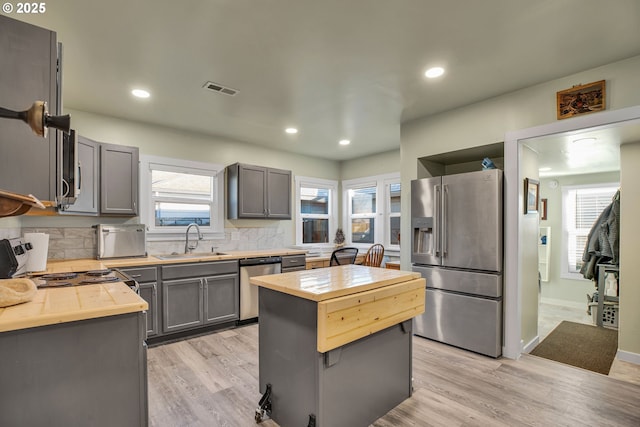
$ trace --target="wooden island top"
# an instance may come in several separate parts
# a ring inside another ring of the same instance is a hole
[[[292,272],[275,275],[255,276],[250,279],[252,284],[318,302],[392,285],[421,278],[419,273],[348,264],[346,265]]]
[[[148,309],[148,303],[122,282],[107,283],[68,287],[39,289],[32,301],[0,309],[0,332],[4,332],[16,330],[109,316],[144,311]]]
[[[424,312],[426,282],[419,273],[349,264],[325,268],[251,277],[250,282],[256,286],[317,303],[317,351],[323,353],[410,319]]]

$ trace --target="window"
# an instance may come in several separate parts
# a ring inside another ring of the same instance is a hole
[[[363,249],[375,243],[382,243],[389,250],[400,250],[400,221],[401,187],[399,174],[390,174],[346,181],[343,182],[343,188],[346,224],[345,228],[347,240],[355,246],[361,245]]]
[[[190,223],[195,223],[199,225],[202,232],[213,233],[213,237],[223,237],[223,192],[221,187],[223,179],[219,175],[224,168],[220,165],[149,156],[141,156],[141,179],[142,209],[141,216],[143,220],[149,227],[150,234],[159,233],[163,234],[176,233],[183,234]]]
[[[561,277],[568,278],[584,278],[579,272],[582,266],[582,258],[589,233],[592,227],[604,209],[611,203],[612,199],[619,187],[619,183],[603,184],[579,186],[562,186],[563,202],[563,254]]]
[[[335,201],[337,186],[337,181],[324,180],[314,178],[300,177],[296,176],[296,241],[298,245],[305,244],[314,244],[331,243],[337,227],[337,207]]]

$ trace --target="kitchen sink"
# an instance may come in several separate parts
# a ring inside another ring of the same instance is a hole
[[[225,253],[217,252],[203,252],[199,253],[175,253],[159,255],[153,255],[157,258],[161,260],[187,259],[202,258],[222,255],[226,255]]]

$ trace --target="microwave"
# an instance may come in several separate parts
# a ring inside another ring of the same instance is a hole
[[[71,129],[68,133],[62,132],[58,132],[58,138],[59,144],[58,151],[57,174],[57,206],[63,210],[74,203],[80,193],[81,187],[80,167],[78,159],[78,149],[77,134],[75,130]]]

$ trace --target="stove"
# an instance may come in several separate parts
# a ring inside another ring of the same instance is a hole
[[[66,287],[98,284],[121,281],[130,287],[134,292],[139,293],[139,287],[137,282],[125,273],[117,269],[104,269],[102,270],[93,270],[80,273],[71,272],[53,273],[36,276],[32,278],[38,288],[47,288]]]

